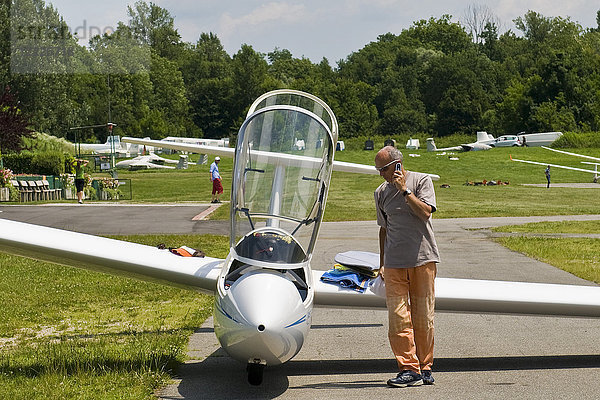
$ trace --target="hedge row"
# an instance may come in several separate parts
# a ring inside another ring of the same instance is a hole
[[[33,153],[29,151],[23,151],[19,153],[4,154],[3,159],[4,167],[12,170],[16,174],[60,175],[65,172],[65,155],[61,152],[39,152]]]
[[[552,144],[552,147],[557,148],[600,148],[600,132],[588,132],[582,133],[566,132]]]

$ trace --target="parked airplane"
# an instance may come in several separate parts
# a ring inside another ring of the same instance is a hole
[[[593,165],[595,166],[594,170],[591,170],[579,168],[560,165],[547,163],[524,160],[512,158],[512,156],[509,157],[513,161],[537,165],[548,166],[548,165],[553,167],[571,170],[590,173],[594,174],[593,183],[599,182],[598,181],[599,176],[598,167],[600,164],[600,158],[591,156],[584,155],[576,153],[568,152],[561,150],[554,149],[544,146],[540,146],[545,149],[563,154],[594,160],[599,162],[598,163],[590,162],[586,162],[582,161],[582,163],[587,164]]]
[[[205,151],[220,155],[235,153],[232,184],[230,223],[230,252],[225,260],[207,257],[181,257],[154,247],[0,219],[0,251],[58,263],[183,286],[215,295],[214,316],[215,332],[224,350],[232,357],[247,365],[249,382],[261,384],[264,367],[285,363],[299,352],[309,331],[313,306],[349,308],[385,308],[385,299],[376,295],[368,288],[363,294],[320,281],[324,271],[312,270],[311,261],[326,203],[332,171],[338,169],[343,171],[377,173],[374,167],[333,161],[339,129],[334,114],[322,100],[309,94],[291,90],[277,90],[261,96],[253,103],[239,132],[236,149],[202,147]],[[600,317],[600,287],[440,278],[436,282],[436,310],[441,311],[555,315]],[[306,141],[302,151],[293,145],[298,137]]]
[[[128,169],[132,170],[147,169],[186,169],[188,164],[189,164],[187,155],[180,155],[179,160],[168,159],[158,156],[153,153],[143,156],[138,156],[131,159],[121,161],[115,164],[117,169]],[[177,164],[177,166],[169,166],[164,164]]]
[[[76,144],[81,150],[90,152],[106,154],[114,152],[122,152],[125,150],[122,147],[120,140],[120,136],[108,136],[106,143],[102,144],[98,144],[84,143]]]
[[[437,149],[433,138],[427,138],[427,152],[438,151],[469,151],[488,150],[493,147],[489,145],[495,141],[493,136],[484,131],[477,131],[477,141],[472,143],[467,144],[463,144],[456,146]]]
[[[146,155],[156,150],[153,146],[144,146],[140,147],[136,144],[133,144],[122,142],[120,136],[117,135],[113,136],[108,136],[106,143],[102,144],[84,143],[73,144],[76,146],[82,151],[90,153],[101,154],[110,154],[114,152],[116,154],[120,157],[127,157],[135,155]]]

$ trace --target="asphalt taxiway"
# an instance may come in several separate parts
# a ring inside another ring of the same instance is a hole
[[[191,337],[189,347],[189,360],[180,368],[176,381],[159,392],[160,399],[257,399],[270,398],[293,399],[353,399],[376,398],[380,399],[408,397],[415,399],[585,399],[600,398],[600,319],[441,313],[436,314],[436,358],[434,366],[435,385],[400,389],[387,387],[385,381],[397,372],[387,340],[387,315],[385,311],[326,309],[316,308],[314,312],[312,329],[303,348],[295,358],[281,367],[266,368],[263,385],[256,387],[247,384],[245,367],[229,358],[218,345],[210,319]],[[547,220],[600,220],[600,215],[579,216],[443,219],[433,221],[442,260],[438,267],[438,277],[448,277],[589,285],[593,284],[551,266],[511,251],[494,242],[489,227]],[[82,206],[0,206],[0,217],[94,234],[165,233],[228,233],[228,221],[193,221],[192,218],[208,208],[208,204],[128,206],[106,206],[86,204]],[[328,269],[336,253],[348,250],[378,251],[376,223],[372,221],[323,223],[313,259],[314,269]]]
[[[325,309],[316,308],[314,312],[312,329],[303,348],[295,358],[281,367],[266,368],[263,386],[254,387],[247,384],[244,366],[230,359],[220,348],[209,319],[190,340],[190,360],[184,365],[176,382],[160,392],[161,399],[200,399],[209,398],[250,399],[276,398],[287,399],[393,399],[405,397],[415,399],[560,399],[600,398],[600,334],[600,319],[440,313],[436,316],[436,360],[434,366],[435,385],[400,389],[387,387],[385,382],[397,372],[387,340],[387,315],[385,311]],[[600,216],[457,219],[434,220],[434,228],[442,257],[437,276],[590,285],[592,284],[549,265],[508,250],[491,240],[489,227],[506,224],[568,219],[573,220],[600,219]],[[343,222],[323,224],[313,262],[316,269],[325,269],[330,266],[336,253],[350,249],[378,251],[376,222]]]

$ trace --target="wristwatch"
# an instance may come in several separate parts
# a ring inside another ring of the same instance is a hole
[[[411,194],[413,192],[409,189],[408,189],[403,192],[403,196],[405,197]]]

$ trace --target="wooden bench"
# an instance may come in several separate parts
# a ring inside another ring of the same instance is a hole
[[[19,198],[21,202],[37,201],[58,200],[62,199],[62,192],[60,188],[51,189],[48,180],[44,179],[40,180],[11,180],[10,182],[14,188],[19,191]]]
[[[51,198],[50,190],[49,188],[45,188],[44,184],[42,180],[37,180],[33,182],[35,182],[37,191],[38,192],[39,200],[44,200],[42,201],[50,200]]]
[[[50,189],[48,180],[43,179],[45,180],[37,181],[40,182],[42,186],[42,190],[45,195],[47,200],[60,200],[62,196],[62,192],[61,189]]]
[[[19,186],[19,190],[21,194],[21,201],[23,202],[32,201],[33,199],[33,191],[31,187],[29,185],[27,181],[24,181],[20,180],[19,182],[18,180]]]
[[[42,200],[43,195],[42,192],[41,187],[37,186],[37,181],[29,180],[31,181],[27,181],[32,193],[32,201],[37,201]]]

